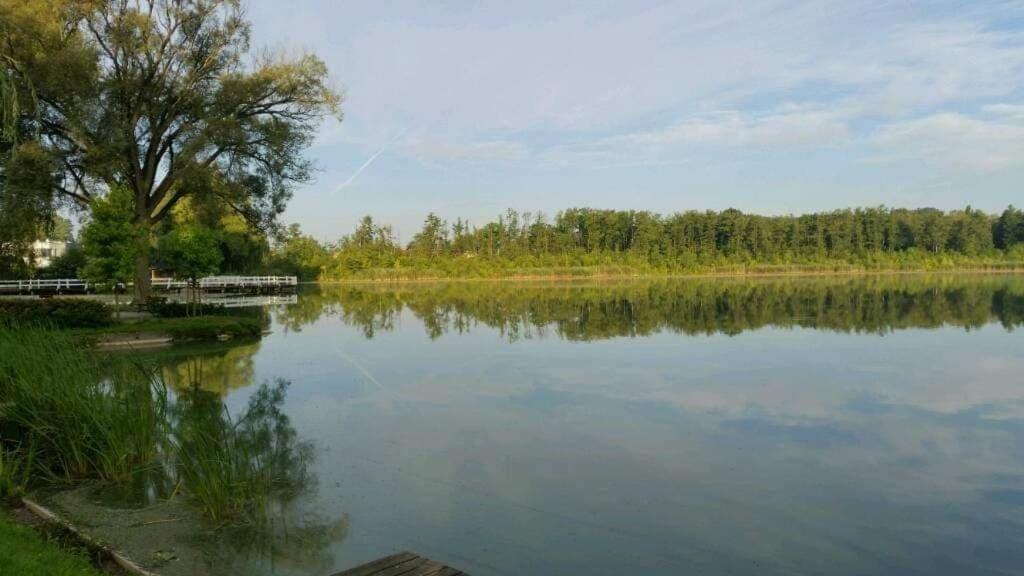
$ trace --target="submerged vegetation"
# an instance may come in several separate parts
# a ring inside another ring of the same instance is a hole
[[[313,452],[299,438],[281,409],[288,383],[281,381],[260,387],[243,413],[233,419],[218,396],[195,385],[180,392],[170,392],[156,372],[120,357],[103,357],[83,352],[63,333],[38,329],[0,330],[0,454],[0,486],[8,496],[43,485],[69,485],[84,481],[100,481],[127,493],[140,485],[149,486],[143,491],[171,497],[179,492],[198,504],[208,519],[218,524],[260,522],[269,503],[284,504],[313,484],[307,466]]]

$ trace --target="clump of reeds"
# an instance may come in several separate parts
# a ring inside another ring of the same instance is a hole
[[[120,358],[104,357],[86,351],[60,332],[40,329],[0,330],[0,496],[19,493],[30,481],[67,482],[96,479],[122,487],[132,486],[133,480],[158,478],[161,485],[173,485],[199,505],[207,517],[219,523],[243,523],[264,520],[271,503],[286,502],[311,484],[307,463],[311,457],[311,447],[300,440],[281,408],[288,385],[284,380],[258,388],[245,411],[233,419],[219,396],[194,386],[170,399],[167,388],[154,372]]]
[[[279,380],[272,386],[262,385],[251,398],[245,411],[236,419],[231,418],[218,397],[198,388],[179,397],[175,410],[176,415],[173,431],[175,470],[188,493],[194,498],[209,518],[219,522],[247,521],[251,522],[264,520],[270,504],[286,501],[308,487],[312,481],[307,470],[312,451],[310,444],[298,440],[297,435],[288,418],[280,409],[288,385],[287,381]]]
[[[125,483],[141,469],[155,465],[166,435],[167,392],[161,381],[141,368],[104,360],[81,349],[79,344],[56,331],[34,329],[0,330],[0,436],[21,446],[33,446],[35,472],[52,480],[72,481],[89,477]]]

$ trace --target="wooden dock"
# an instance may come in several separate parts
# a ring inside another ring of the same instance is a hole
[[[334,576],[468,576],[466,573],[420,556],[410,552],[401,552],[363,565],[358,567],[335,574]]]

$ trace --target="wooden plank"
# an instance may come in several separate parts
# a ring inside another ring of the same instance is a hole
[[[420,569],[430,561],[428,559],[417,556],[412,559],[387,569],[374,573],[374,576],[414,576],[421,573]]]
[[[441,565],[439,569],[435,571],[423,573],[422,576],[468,576],[462,572],[458,570],[447,566]]]
[[[409,552],[399,552],[399,553],[376,560],[349,570],[338,573],[334,576],[371,576],[382,570],[392,567],[417,557],[416,555]]]
[[[334,575],[335,576],[468,576],[463,572],[409,552],[402,552],[357,567]]]

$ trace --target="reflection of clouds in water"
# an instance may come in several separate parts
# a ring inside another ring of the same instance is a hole
[[[302,332],[278,332],[266,340],[257,365],[261,376],[287,374],[296,381],[287,408],[297,427],[324,449],[316,470],[330,490],[310,506],[351,513],[357,527],[346,543],[346,553],[381,556],[380,542],[463,557],[470,572],[572,573],[594,565],[621,573],[639,565],[651,573],[708,572],[758,573],[911,574],[1013,573],[1023,527],[1019,494],[1024,486],[1024,420],[1022,332],[1009,332],[996,323],[995,287],[1019,286],[1020,280],[986,278],[976,287],[969,281],[878,281],[881,292],[846,279],[824,281],[825,288],[748,288],[744,282],[726,282],[727,296],[712,288],[593,288],[578,302],[572,290],[519,289],[522,299],[496,288],[402,291],[346,288],[342,296],[307,301],[281,322]],[[509,314],[524,326],[565,326],[542,338],[509,338]],[[705,303],[725,304],[721,316],[679,300],[696,294]],[[761,315],[761,299],[780,295],[796,308],[776,307]],[[459,309],[470,330],[452,329]],[[845,297],[827,305],[821,294]]]

